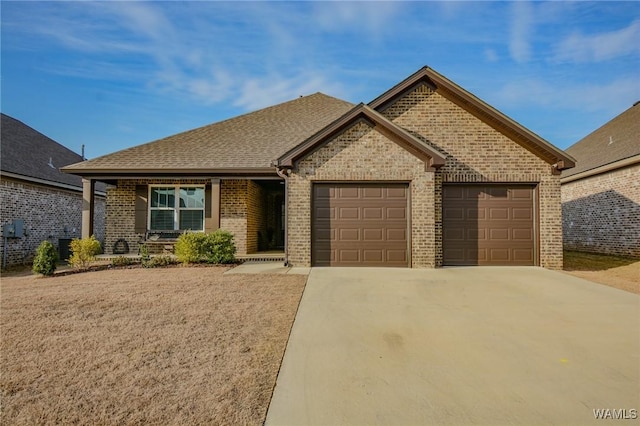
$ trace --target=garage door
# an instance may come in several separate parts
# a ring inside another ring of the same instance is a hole
[[[535,265],[534,199],[534,186],[512,185],[443,185],[443,265]]]
[[[313,184],[312,217],[312,263],[316,266],[392,266],[405,267],[409,265],[408,246],[408,184],[377,184],[331,183],[331,184]]]

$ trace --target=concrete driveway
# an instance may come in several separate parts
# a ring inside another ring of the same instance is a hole
[[[266,425],[331,425],[516,424],[604,424],[595,418],[593,409],[611,409],[602,415],[628,418],[624,424],[637,422],[640,417],[640,296],[560,273],[532,267],[485,267],[426,270],[367,268],[313,268],[298,311],[267,416]]]

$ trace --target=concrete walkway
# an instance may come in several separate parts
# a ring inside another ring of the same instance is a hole
[[[312,268],[301,302],[266,419],[266,425],[399,425],[604,424],[594,417],[593,409],[615,409],[628,418],[640,415],[640,405],[640,296],[542,268],[499,268],[485,267],[426,270],[367,268]]]

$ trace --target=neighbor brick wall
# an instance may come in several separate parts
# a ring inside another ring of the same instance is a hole
[[[437,92],[425,85],[421,85],[384,110],[382,114],[426,143],[431,145],[447,155],[447,162],[437,173],[438,177],[436,207],[439,223],[441,208],[441,183],[471,182],[538,183],[540,238],[540,266],[552,269],[562,269],[562,233],[559,176],[553,175],[549,164]],[[441,230],[441,222],[436,227],[437,240],[437,265],[442,263]]]
[[[113,245],[118,239],[123,238],[127,241],[131,253],[137,253],[141,236],[135,233],[135,215],[136,185],[164,184],[169,185],[187,185],[191,184],[204,185],[210,184],[210,179],[192,179],[188,180],[172,179],[155,179],[151,180],[119,180],[117,186],[109,190],[107,196],[106,253],[112,254]],[[237,249],[237,254],[247,254],[247,248],[247,180],[221,180],[221,208],[220,213],[221,228],[234,234],[234,239]]]
[[[81,238],[82,194],[81,189],[75,191],[58,188],[51,186],[39,185],[20,180],[3,177],[0,181],[0,221],[3,226],[15,219],[23,219],[28,234],[25,238],[8,240],[7,257],[7,266],[31,263],[37,247],[43,240],[49,240],[57,249],[59,238]],[[94,234],[98,240],[104,243],[105,231],[105,198],[97,196],[95,201]],[[4,237],[0,231],[0,262],[4,255]]]
[[[358,122],[300,162],[289,179],[288,186],[289,195],[288,210],[289,262],[296,266],[310,266],[311,259],[311,186],[314,181],[361,181],[410,182],[410,194],[412,215],[411,222],[411,262],[413,267],[435,267],[435,261],[434,172],[425,172],[425,163],[363,122]]]
[[[609,172],[562,184],[562,206],[564,242],[566,248],[571,250],[636,257],[640,257],[640,163]]]

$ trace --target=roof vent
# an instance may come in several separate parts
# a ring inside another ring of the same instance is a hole
[[[609,141],[608,145],[612,145],[614,142],[612,136],[609,137]]]
[[[48,166],[55,169],[55,167],[52,162],[52,157],[49,158]]]

